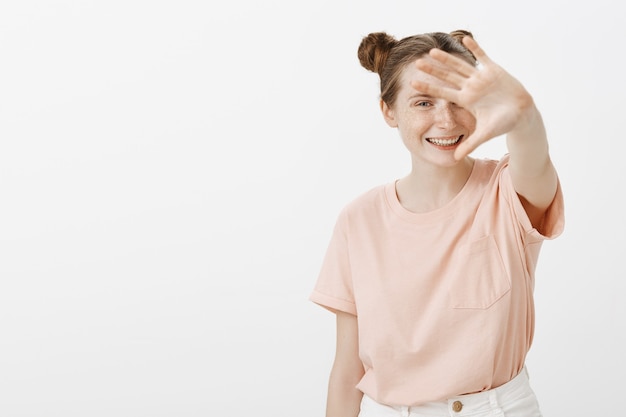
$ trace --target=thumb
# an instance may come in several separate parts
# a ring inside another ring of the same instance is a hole
[[[477,148],[481,144],[487,141],[490,133],[487,129],[481,128],[477,126],[475,131],[469,135],[466,139],[461,142],[455,150],[454,154],[455,160],[460,160],[467,156]]]
[[[457,161],[461,160],[467,156],[478,147],[478,143],[475,143],[475,133],[469,136],[459,144],[454,153],[454,157]]]

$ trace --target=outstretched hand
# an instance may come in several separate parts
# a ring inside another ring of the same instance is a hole
[[[530,95],[519,81],[490,59],[473,38],[465,36],[462,43],[473,53],[481,67],[475,67],[458,57],[437,49],[432,49],[429,54],[435,60],[442,64],[441,68],[434,66],[426,60],[420,58],[416,63],[416,67],[423,72],[445,82],[449,87],[441,86],[414,80],[411,85],[421,92],[453,102],[469,111],[476,119],[476,127],[473,133],[460,144],[455,151],[455,157],[458,161],[468,155],[482,143],[511,131],[524,121],[524,117],[533,102]]]

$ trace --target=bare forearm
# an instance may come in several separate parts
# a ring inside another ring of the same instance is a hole
[[[337,372],[331,372],[331,376],[329,382],[326,413],[326,417],[357,417],[360,410],[360,405],[363,394],[355,387],[359,379],[343,377],[335,373]]]
[[[520,121],[514,130],[510,131],[507,135],[507,145],[511,159],[511,168],[515,170],[517,174],[530,177],[541,175],[549,163],[548,141],[546,132],[541,115],[531,99],[526,108],[521,113]]]
[[[356,387],[365,373],[363,365],[359,357],[358,330],[358,320],[356,316],[343,312],[337,312],[337,343],[335,359],[330,373],[328,391],[326,417],[357,417],[360,411],[360,404],[363,395]]]
[[[533,206],[542,211],[552,202],[557,186],[557,179],[556,172],[549,155],[547,136],[541,115],[532,101],[524,111],[517,128],[507,134],[507,145],[510,155],[510,167],[512,179],[517,193]]]

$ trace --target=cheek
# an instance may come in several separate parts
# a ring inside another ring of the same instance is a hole
[[[432,122],[428,121],[427,118],[421,117],[412,117],[404,120],[402,124],[399,125],[402,135],[408,138],[412,138],[416,136],[420,136],[432,126]]]
[[[419,129],[430,126],[434,123],[434,118],[432,112],[421,111],[409,108],[402,111],[400,123],[408,129]]]

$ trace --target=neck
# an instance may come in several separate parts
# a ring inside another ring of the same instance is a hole
[[[474,162],[472,158],[467,157],[453,166],[446,167],[427,164],[414,164],[411,172],[396,183],[396,193],[401,204],[408,210],[414,212],[428,212],[442,207],[448,203],[461,191],[471,174]]]

